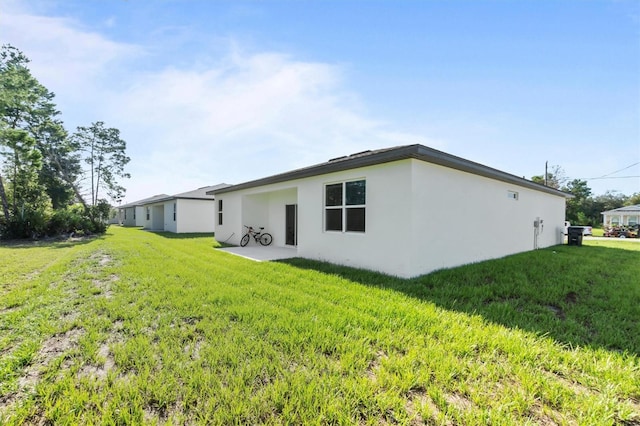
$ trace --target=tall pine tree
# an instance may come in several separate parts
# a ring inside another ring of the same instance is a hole
[[[26,234],[30,228],[42,228],[47,204],[46,196],[43,196],[44,188],[39,179],[39,174],[42,167],[42,153],[37,149],[33,128],[58,113],[52,100],[54,96],[32,76],[27,66],[29,61],[23,53],[11,46],[3,46],[0,52],[0,154],[2,162],[0,169],[0,196],[2,203],[5,222],[15,225],[16,230],[24,229]]]

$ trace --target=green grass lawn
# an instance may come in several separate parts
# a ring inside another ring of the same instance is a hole
[[[258,263],[215,250],[219,244],[210,236],[158,234],[112,226],[105,237],[77,242],[27,243],[0,246],[0,424],[459,424],[463,425],[562,424],[640,425],[640,242],[587,240],[582,247],[559,246],[439,272],[411,280],[300,259]]]

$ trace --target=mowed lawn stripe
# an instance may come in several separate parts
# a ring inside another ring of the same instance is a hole
[[[537,292],[529,287],[520,293],[503,282],[519,268],[540,269],[538,280],[554,280],[553,265],[542,268],[538,257],[554,249],[525,254],[516,260],[498,260],[437,273],[415,280],[400,280],[378,274],[305,261],[258,263],[214,250],[218,244],[211,236],[158,234],[112,226],[105,238],[57,250],[65,259],[58,262],[76,271],[51,271],[53,281],[66,276],[73,294],[48,294],[55,311],[75,315],[50,320],[23,364],[12,362],[17,340],[2,340],[0,366],[5,382],[0,389],[0,410],[6,423],[50,421],[58,423],[317,424],[335,423],[532,424],[609,424],[638,421],[638,354],[594,346],[572,347],[543,333],[506,326],[492,317],[456,308],[456,299],[479,297],[478,304],[490,293],[497,298],[502,290],[513,292],[505,300],[505,323],[520,306],[524,294]],[[43,359],[41,344],[54,336],[65,337],[70,343],[41,365],[34,390],[20,388],[31,362]],[[449,290],[479,276],[490,276],[494,282],[481,285],[476,296]],[[29,280],[4,284],[10,294],[19,293]],[[30,264],[26,255],[19,268],[49,269],[41,260]],[[531,280],[524,272],[514,279],[522,286]],[[41,308],[35,305],[25,318],[35,318]],[[7,315],[1,315],[0,326],[11,328]],[[16,327],[14,334],[26,333],[26,328]],[[31,291],[43,298],[44,289]]]

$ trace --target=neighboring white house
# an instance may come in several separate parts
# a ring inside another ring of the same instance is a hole
[[[605,227],[638,225],[640,222],[640,205],[631,205],[607,211],[601,213],[603,216],[603,224]]]
[[[410,145],[354,154],[330,160],[325,163],[212,191],[216,198],[216,237],[237,245],[244,232],[243,225],[262,226],[273,235],[273,245],[297,247],[297,256],[379,271],[402,277],[413,277],[436,270],[503,256],[562,243],[566,199],[571,195],[489,167],[420,145]]]
[[[141,215],[142,225],[146,229],[157,231],[166,231],[176,233],[202,233],[215,231],[215,199],[213,195],[207,195],[207,192],[229,186],[227,183],[199,188],[195,190],[173,195],[156,196],[139,203],[142,209],[141,214],[136,212],[136,221]]]
[[[144,226],[145,222],[144,217],[144,203],[151,202],[169,197],[169,194],[160,194],[148,198],[123,205],[118,207],[119,213],[119,223],[124,226]]]

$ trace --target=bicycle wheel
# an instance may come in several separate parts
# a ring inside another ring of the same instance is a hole
[[[267,233],[263,233],[260,238],[260,242],[263,246],[267,246],[271,244],[272,242],[272,238],[271,234]]]
[[[247,245],[250,239],[250,238],[249,234],[245,234],[242,238],[240,244],[243,247]]]

